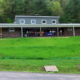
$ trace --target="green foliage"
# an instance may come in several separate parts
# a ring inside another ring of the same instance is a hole
[[[56,1],[51,4],[53,4],[52,11],[55,15],[60,16],[62,13],[62,9],[60,3],[57,1]]]
[[[59,16],[63,13],[61,5],[59,1],[59,0],[58,1],[54,0],[50,1],[51,0],[47,0],[47,8],[51,10],[52,11],[52,15]]]
[[[65,8],[67,4],[69,1],[70,0],[60,0],[60,2],[64,15],[65,13]]]
[[[29,4],[29,8],[27,8],[28,12],[26,13],[29,15],[39,14],[40,15],[47,15],[48,13],[47,4],[46,6],[45,0],[32,0],[34,1],[30,1]]]
[[[11,18],[10,17],[12,9],[12,5],[14,4],[14,1],[10,0],[2,0],[1,4],[2,10],[3,8],[3,13],[0,18],[2,22],[3,21],[4,23],[11,22]],[[8,22],[8,20],[9,20],[9,21]]]
[[[80,5],[80,0],[70,0],[67,6],[66,7],[65,12],[65,16],[68,22],[76,23],[80,23],[79,19],[78,21],[79,17]],[[67,17],[68,17],[68,18],[67,19]],[[69,19],[69,17],[70,17],[70,18]]]
[[[80,0],[19,0],[21,1],[17,0],[0,0],[0,22],[3,23],[10,23],[14,22],[15,15],[33,15],[38,14],[42,16],[61,16],[60,19],[60,23],[80,23]]]

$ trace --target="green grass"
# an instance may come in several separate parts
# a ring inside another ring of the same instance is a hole
[[[65,58],[76,57],[80,57],[80,38],[78,35],[78,37],[62,38],[52,37],[54,38],[15,38],[17,39],[13,38],[8,38],[0,39],[0,58],[5,58],[20,59],[46,59],[61,58]]]
[[[80,68],[76,65],[80,65],[80,59],[71,59],[73,60],[69,59],[63,60],[65,59],[57,60],[29,60],[15,59],[8,59],[4,60],[6,59],[1,59],[0,62],[0,71],[20,71],[29,72],[33,72],[48,73],[65,73],[70,74],[68,73],[75,74],[73,73],[78,74],[80,74]],[[44,70],[44,66],[48,66],[46,65],[56,65],[59,70],[59,72],[47,72]]]
[[[79,68],[80,67],[80,37],[78,36],[76,37],[63,38],[63,37],[59,38],[58,37],[53,37],[53,38],[3,38],[3,39],[0,39],[0,71],[27,71],[27,72],[45,72],[44,67],[45,65],[56,65],[58,68],[59,69],[59,72],[57,72],[57,73],[77,73],[77,74],[80,74],[80,68]],[[56,72],[52,72],[52,73],[56,73]],[[50,71],[49,73],[51,73]],[[77,65],[79,65],[77,66]]]

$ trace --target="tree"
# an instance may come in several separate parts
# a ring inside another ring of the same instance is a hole
[[[63,13],[65,13],[65,8],[67,4],[69,1],[70,0],[60,0],[61,8],[62,6]]]
[[[11,13],[12,7],[12,5],[15,3],[11,0],[2,0],[2,4],[1,5],[3,6],[1,6],[3,10],[3,15],[2,13],[0,20],[1,18],[2,22],[6,23],[8,18],[9,18]]]
[[[2,5],[3,1],[0,1],[0,17],[4,12]]]
[[[54,1],[56,2],[53,2],[52,12],[56,15],[59,16],[62,14],[62,9],[60,3],[58,1]]]
[[[78,21],[79,17],[78,19],[80,12],[79,13],[80,9],[80,0],[70,0],[68,4],[65,9],[65,17],[69,16],[68,17],[68,18],[71,17],[71,18],[70,22],[75,23],[79,23],[79,19]]]
[[[27,8],[27,6],[25,4],[25,0],[19,0],[21,1],[17,0],[14,0],[13,11],[14,15],[25,15],[25,8]]]
[[[62,8],[60,2],[60,0],[56,0],[58,1],[54,0],[50,1],[51,0],[47,0],[48,4],[47,7],[48,5],[48,10],[49,8],[52,12],[52,15],[58,16],[62,14],[63,12],[62,13]]]
[[[43,15],[47,15],[51,12],[47,9],[47,5],[45,0],[33,0],[29,1],[29,3],[27,1],[24,3],[29,4],[27,8],[26,11],[27,9],[27,15],[32,15],[36,14]]]

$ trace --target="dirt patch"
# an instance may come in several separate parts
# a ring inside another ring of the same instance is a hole
[[[30,37],[31,38],[71,38],[69,37],[56,37],[52,36],[54,37]],[[29,37],[28,37],[28,38],[29,38]]]
[[[60,36],[56,38],[70,38],[70,36],[65,36],[67,37],[63,36]]]

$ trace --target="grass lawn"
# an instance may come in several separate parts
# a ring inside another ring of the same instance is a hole
[[[19,38],[13,39],[15,38],[4,39],[0,40],[0,57],[2,58],[6,58],[19,59],[23,58],[24,59],[48,59],[59,58],[63,58],[68,57],[66,58],[73,57],[80,57],[80,37],[76,37],[64,38],[58,38],[54,37],[52,38]]]
[[[78,37],[73,37],[65,38],[61,37],[61,38],[56,37],[50,38],[6,38],[0,39],[0,70],[3,71],[21,71],[38,72],[45,72],[43,66],[48,65],[56,65],[58,67],[59,71],[59,73],[80,73],[80,67],[79,69],[80,61],[80,36],[76,36]]]
[[[78,65],[80,65],[80,59],[69,59],[63,60],[65,59],[57,60],[28,60],[14,59],[1,59],[0,62],[0,71],[17,71],[32,72],[38,72],[42,73],[40,72],[45,73],[65,73],[70,74],[68,73],[75,74],[73,73],[77,74],[80,74],[80,69]],[[47,65],[56,65],[59,70],[59,72],[47,72],[44,70],[44,66]]]

